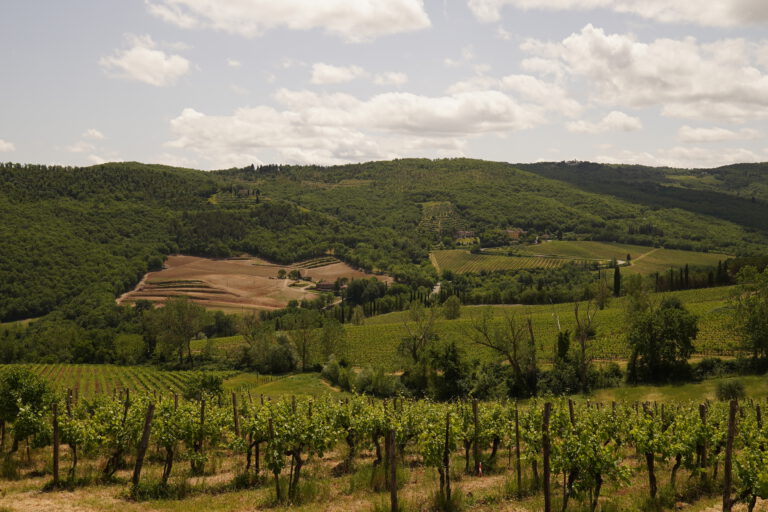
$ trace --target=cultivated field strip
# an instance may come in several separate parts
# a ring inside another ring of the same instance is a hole
[[[177,393],[183,392],[190,378],[199,372],[193,371],[163,371],[149,367],[137,366],[131,367],[102,364],[87,365],[83,364],[28,364],[23,365],[52,383],[60,390],[71,389],[81,396],[110,395],[126,389],[136,392]],[[249,374],[245,384],[236,387],[246,389],[272,382],[280,378],[274,376]],[[205,373],[221,376],[226,381],[241,374],[236,371],[210,371]],[[1,372],[5,365],[0,365]]]
[[[484,271],[516,270],[527,269],[552,269],[560,267],[576,260],[567,260],[558,258],[538,257],[520,257],[492,254],[473,254],[465,250],[445,250],[443,251],[436,251],[432,253],[438,268],[442,271],[449,270],[458,273],[478,273]]]

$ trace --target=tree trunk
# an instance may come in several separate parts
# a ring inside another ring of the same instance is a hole
[[[133,488],[136,489],[139,485],[141,473],[145,455],[149,442],[151,430],[151,424],[155,407],[154,403],[150,403],[147,410],[143,431],[137,453],[132,480]]]
[[[676,485],[676,476],[679,469],[681,465],[682,458],[682,454],[676,454],[675,459],[675,463],[672,468],[670,480],[670,486],[674,492]]]
[[[645,456],[648,474],[650,495],[652,499],[655,499],[657,494],[657,484],[655,475],[654,464],[654,458],[653,453],[646,453]]]
[[[598,474],[596,477],[596,482],[595,484],[593,500],[591,508],[592,512],[596,510],[599,502],[599,498],[603,482],[602,475]]]
[[[163,471],[162,476],[162,481],[163,485],[167,485],[168,480],[171,474],[174,460],[174,450],[172,446],[166,446],[166,455],[164,463]]]

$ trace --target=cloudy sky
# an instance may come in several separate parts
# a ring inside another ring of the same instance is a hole
[[[81,165],[118,160],[136,160],[211,169],[262,163],[339,163],[416,156],[428,157],[463,156],[514,162],[569,159],[698,167],[768,159],[768,0],[5,0],[0,7],[0,160]]]

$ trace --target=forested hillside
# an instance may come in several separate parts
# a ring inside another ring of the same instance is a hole
[[[517,165],[462,159],[433,160],[420,159],[326,167],[310,166],[270,166],[207,172],[135,163],[119,163],[80,168],[9,164],[0,167],[0,322],[43,315],[79,297],[82,304],[93,295],[116,296],[133,286],[148,269],[159,268],[165,255],[177,252],[218,257],[244,252],[285,263],[332,252],[338,257],[364,269],[388,271],[404,283],[428,284],[433,272],[428,259],[429,248],[452,246],[457,231],[475,232],[483,243],[510,227],[569,239],[591,239],[737,254],[758,254],[768,242],[768,182],[765,165],[734,166],[713,170],[691,171],[612,166],[551,164]]]

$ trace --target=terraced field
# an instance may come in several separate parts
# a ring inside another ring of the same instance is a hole
[[[191,377],[197,373],[193,371],[163,371],[148,367],[135,366],[131,367],[110,365],[56,364],[29,364],[24,366],[44,377],[60,390],[71,389],[81,396],[92,396],[102,394],[111,394],[126,389],[138,392],[153,392],[162,393],[182,391]],[[245,374],[235,371],[215,371],[206,373],[218,375],[223,378],[227,389],[250,389],[277,381],[280,377],[263,375]],[[9,365],[1,365],[0,372]]]
[[[430,256],[433,263],[440,272],[448,270],[458,273],[477,273],[483,271],[512,270],[538,268],[557,268],[569,262],[569,260],[557,258],[529,257],[519,257],[496,254],[472,254],[469,250],[449,250],[433,251]]]
[[[341,277],[350,279],[371,278],[372,274],[357,270],[331,256],[325,256],[285,266],[273,264],[258,258],[247,257],[216,259],[179,255],[167,257],[163,270],[148,273],[135,288],[118,299],[119,304],[145,300],[161,302],[171,297],[185,296],[209,309],[240,313],[250,310],[272,310],[284,307],[292,300],[314,299],[318,297],[311,288],[290,286],[293,280],[277,278],[279,271],[299,270],[303,276],[318,282],[323,281],[332,282]],[[375,276],[382,281],[392,281],[388,276]]]

